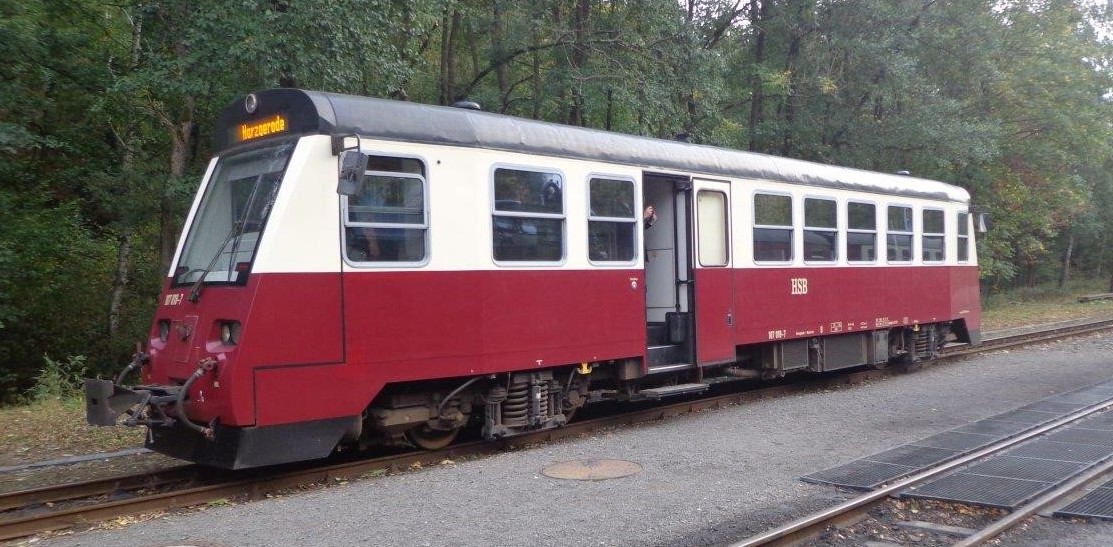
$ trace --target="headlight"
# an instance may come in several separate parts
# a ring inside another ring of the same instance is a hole
[[[170,320],[161,320],[158,322],[159,326],[159,338],[161,342],[167,342],[170,331]]]
[[[221,342],[226,345],[234,345],[238,344],[240,336],[240,322],[230,321],[232,322],[222,322],[220,328],[221,338]]]

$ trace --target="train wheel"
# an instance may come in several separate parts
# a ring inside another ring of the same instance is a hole
[[[418,447],[427,450],[438,450],[447,446],[453,442],[463,428],[460,427],[449,430],[438,430],[432,429],[424,424],[406,431],[406,436],[408,440]]]

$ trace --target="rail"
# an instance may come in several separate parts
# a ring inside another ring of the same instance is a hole
[[[733,544],[730,547],[757,547],[790,545],[805,539],[817,536],[831,524],[852,520],[878,502],[928,480],[970,463],[1013,447],[1020,443],[1070,424],[1096,413],[1113,407],[1113,397],[1104,401],[1086,407],[1048,423],[1034,427],[972,452],[947,461],[846,501],[836,506],[813,514]],[[1000,533],[1006,528],[996,528],[995,532],[986,532],[967,538],[965,545],[975,545]],[[1048,502],[1036,507],[1019,519],[1002,519],[1011,525],[1036,512]]]

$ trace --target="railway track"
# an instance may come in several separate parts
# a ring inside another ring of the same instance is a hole
[[[737,389],[732,392],[664,404],[578,421],[560,429],[544,431],[494,442],[464,442],[437,451],[411,452],[369,458],[346,454],[326,463],[316,462],[232,473],[189,465],[162,471],[45,487],[0,495],[0,542],[43,532],[89,525],[119,516],[152,513],[202,504],[224,499],[257,499],[286,489],[379,475],[466,457],[474,457],[518,446],[547,442],[577,436],[601,429],[655,420],[813,389],[823,389],[881,378],[896,373],[890,369],[857,371],[848,374],[799,378],[794,382],[754,389]],[[981,352],[1087,334],[1113,329],[1113,319],[1076,323],[1047,329],[1016,332],[987,339],[980,347],[955,346],[946,349],[936,364]]]
[[[1113,397],[1106,400],[1083,408],[1048,423],[1037,426],[982,448],[936,465],[846,501],[838,505],[815,513],[733,544],[731,547],[760,547],[798,544],[804,540],[817,537],[830,528],[837,528],[863,519],[874,507],[899,494],[956,469],[1003,452],[1033,438],[1053,432],[1097,413],[1113,408]],[[1113,471],[1113,458],[1109,458],[1079,471],[1060,486],[1036,498],[979,530],[974,530],[956,542],[956,546],[968,547],[984,543],[1055,503],[1092,485]]]

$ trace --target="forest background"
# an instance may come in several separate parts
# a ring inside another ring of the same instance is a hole
[[[27,0],[0,2],[0,218],[0,403],[17,400],[58,362],[103,374],[118,370],[145,334],[188,207],[210,155],[210,135],[217,111],[248,92],[282,85],[444,105],[466,98],[499,113],[663,138],[685,135],[689,141],[887,172],[902,170],[964,186],[992,219],[992,230],[978,242],[985,292],[1055,280],[1066,285],[1072,271],[1113,280],[1113,51],[1110,3],[1078,0],[450,0],[164,0]]]

